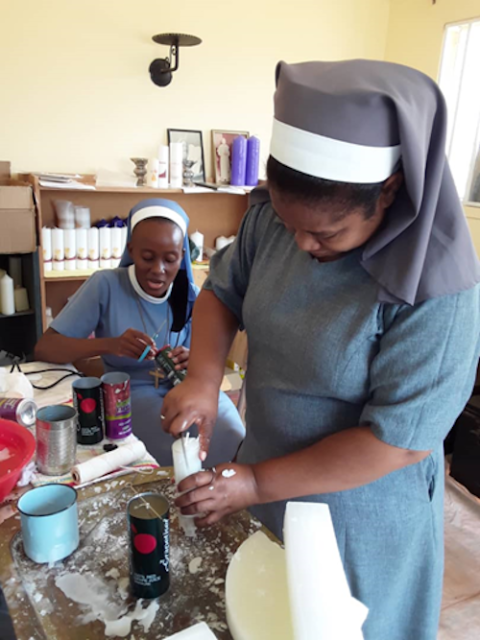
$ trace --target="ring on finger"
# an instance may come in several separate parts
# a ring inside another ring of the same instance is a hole
[[[161,420],[164,420],[165,418],[165,417],[162,413],[160,416]]]

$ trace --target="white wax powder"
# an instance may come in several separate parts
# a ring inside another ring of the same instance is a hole
[[[191,574],[195,574],[199,571],[203,560],[202,557],[197,557],[190,561],[189,566],[189,571]]]
[[[223,469],[222,475],[223,477],[228,478],[232,477],[236,475],[236,471],[232,469],[225,469],[224,471]]]
[[[11,456],[11,454],[8,448],[3,448],[5,449],[0,450],[0,462],[4,461],[10,458]]]

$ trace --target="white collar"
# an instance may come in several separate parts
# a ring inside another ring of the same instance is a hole
[[[144,300],[150,303],[155,304],[162,304],[168,300],[170,296],[173,286],[173,282],[169,287],[165,294],[161,297],[157,297],[151,296],[144,291],[140,285],[137,279],[135,271],[135,265],[131,264],[128,268],[128,273],[130,281],[136,293]]]

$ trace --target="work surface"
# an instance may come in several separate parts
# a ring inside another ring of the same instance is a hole
[[[145,485],[145,478],[128,476],[83,490],[79,494],[80,546],[72,556],[51,566],[35,564],[24,555],[18,517],[8,519],[0,528],[0,578],[19,640],[85,640],[105,637],[105,624],[97,618],[120,618],[125,612],[134,610],[136,602],[129,594],[128,542],[126,520],[126,503],[134,494],[149,491],[162,492],[172,503],[174,492],[169,470],[156,471],[156,480]],[[129,638],[162,639],[199,621],[206,621],[219,640],[231,639],[226,623],[224,587],[226,572],[230,558],[242,542],[261,526],[244,512],[229,519],[222,525],[198,533],[194,539],[186,538],[179,527],[174,507],[171,511],[171,585],[169,591],[150,610],[155,615],[150,627],[148,618],[133,623]],[[68,598],[56,584],[59,577],[79,574],[86,577],[93,604],[80,605]],[[150,603],[144,600],[143,609]]]

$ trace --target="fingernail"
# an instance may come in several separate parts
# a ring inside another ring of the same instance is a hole
[[[202,451],[200,453],[200,459],[203,463],[205,461],[207,456],[206,452]]]

